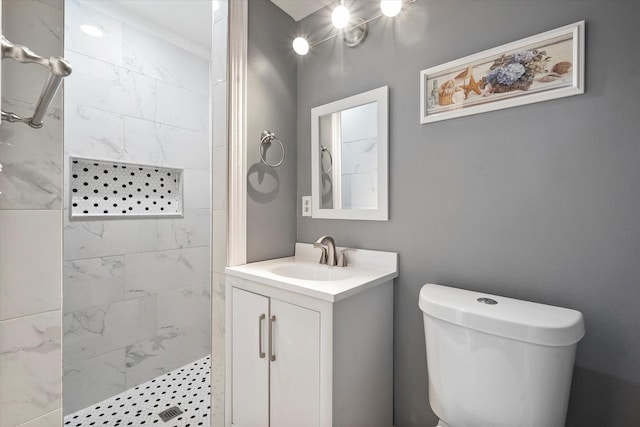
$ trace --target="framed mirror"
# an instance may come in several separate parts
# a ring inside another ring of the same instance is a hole
[[[388,86],[376,89],[313,108],[311,112],[312,194],[312,217],[330,219],[373,220],[388,221]]]

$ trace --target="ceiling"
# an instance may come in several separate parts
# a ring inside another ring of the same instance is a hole
[[[334,2],[334,0],[270,0],[279,7],[295,20],[298,21],[322,8],[328,4]]]
[[[211,48],[212,36],[211,30],[212,26],[211,0],[164,0],[160,1],[138,0],[111,0],[117,5],[145,18],[153,23],[171,31],[206,48]]]
[[[164,0],[160,1],[140,0],[111,0],[115,5],[127,9],[132,13],[143,17],[155,24],[171,31],[206,48],[211,49],[211,39],[212,17],[211,10],[212,0]],[[336,0],[270,0],[276,5],[297,21],[317,11]],[[224,7],[225,1],[218,2]]]

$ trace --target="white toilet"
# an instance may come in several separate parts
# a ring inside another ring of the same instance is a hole
[[[579,311],[426,283],[420,291],[419,306],[423,312],[429,380],[429,399],[431,407],[440,420],[440,427],[564,427],[570,390],[576,345],[584,335],[583,316]]]

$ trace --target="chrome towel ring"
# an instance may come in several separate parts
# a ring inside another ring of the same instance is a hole
[[[320,165],[322,173],[328,174],[326,173],[328,173],[332,170],[333,162],[332,156],[330,151],[329,150],[326,146],[321,145],[320,147],[321,155]],[[329,157],[330,165],[329,163],[329,167],[325,172],[324,167],[324,163],[322,162],[323,156],[324,158],[324,153],[327,153]]]
[[[262,162],[266,165],[273,168],[280,166],[284,162],[286,153],[284,145],[281,139],[276,136],[272,131],[264,130],[261,135],[259,151],[260,158]],[[277,140],[281,146],[282,152],[282,158],[277,163],[273,164],[268,163],[263,154],[263,147],[265,144],[270,145],[273,140]]]

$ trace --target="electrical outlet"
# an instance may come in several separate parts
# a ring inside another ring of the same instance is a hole
[[[311,216],[311,196],[302,196],[302,216]]]

